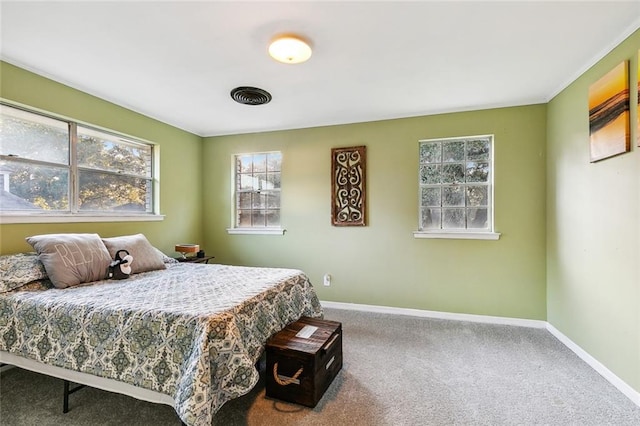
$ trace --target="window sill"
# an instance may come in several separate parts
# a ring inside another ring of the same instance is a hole
[[[498,240],[501,235],[500,233],[490,232],[427,232],[415,231],[413,234],[414,238],[435,239],[463,239],[486,240]]]
[[[285,229],[281,228],[228,228],[227,231],[228,234],[251,235],[284,235]]]
[[[4,214],[0,216],[0,224],[13,224],[36,223],[83,223],[106,222],[141,222],[164,221],[164,215],[145,214],[135,215],[95,215],[72,214],[24,215],[16,215]]]

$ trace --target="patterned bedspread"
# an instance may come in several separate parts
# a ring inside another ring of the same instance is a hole
[[[210,425],[214,415],[225,402],[249,392],[259,380],[255,366],[269,337],[303,315],[317,317],[322,316],[322,309],[313,288],[304,274],[298,270],[195,264],[174,264],[165,270],[136,274],[123,281],[106,280],[61,290],[19,291],[0,295],[0,350],[56,366],[113,379],[169,395],[174,399],[177,414],[187,425]]]

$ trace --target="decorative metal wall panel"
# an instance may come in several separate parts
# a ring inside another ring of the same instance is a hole
[[[332,148],[332,225],[337,226],[365,226],[366,194],[366,147],[361,145],[356,147],[338,148]]]

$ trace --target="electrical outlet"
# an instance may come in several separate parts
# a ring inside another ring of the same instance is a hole
[[[328,274],[325,274],[323,278],[323,282],[324,286],[330,286],[331,284],[331,275],[327,273]]]

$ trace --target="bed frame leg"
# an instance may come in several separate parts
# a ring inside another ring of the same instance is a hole
[[[79,385],[74,388],[70,389],[70,382],[67,380],[63,380],[64,384],[63,401],[63,413],[68,413],[69,409],[69,395],[85,387],[85,385]]]
[[[63,413],[66,413],[70,410],[68,410],[69,390],[69,381],[65,380],[64,379],[64,384],[63,403]]]

